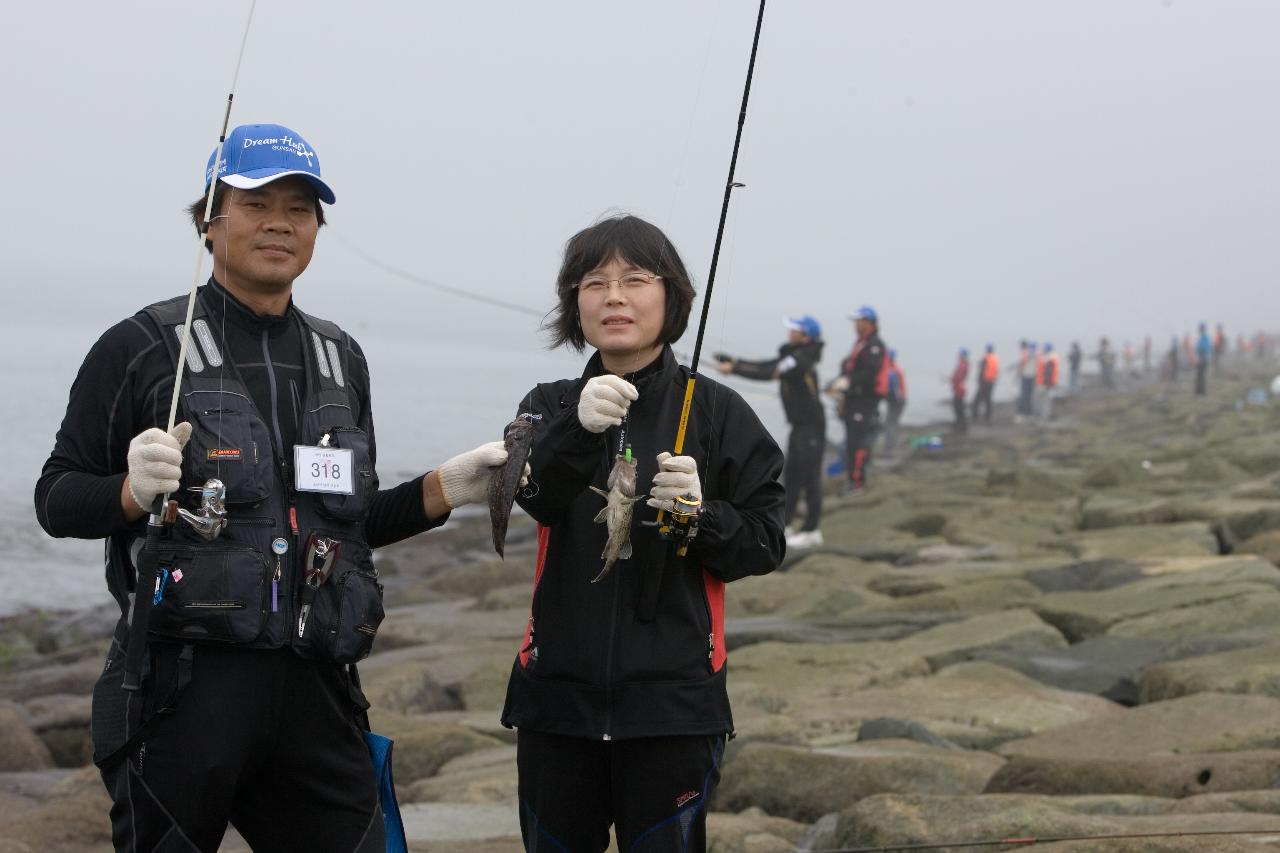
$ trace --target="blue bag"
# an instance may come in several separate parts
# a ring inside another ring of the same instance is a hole
[[[387,853],[408,853],[406,836],[394,788],[392,768],[392,754],[393,742],[390,738],[365,730],[363,735],[371,757],[378,786],[379,797],[383,814]]]

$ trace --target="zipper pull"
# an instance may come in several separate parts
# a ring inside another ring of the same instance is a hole
[[[272,580],[271,607],[271,613],[278,613],[278,592],[279,582],[282,575],[281,560],[277,556],[275,571]]]
[[[271,612],[276,614],[279,610],[279,601],[278,594],[279,584],[282,577],[282,557],[288,550],[288,541],[282,537],[277,537],[272,542],[272,549],[276,556],[275,569],[272,579],[271,604]]]
[[[289,519],[292,533],[296,536],[299,532],[296,506],[290,504],[289,511]]]
[[[714,632],[709,634],[709,651],[708,655],[709,659],[713,657],[715,648],[714,639],[715,639]]]

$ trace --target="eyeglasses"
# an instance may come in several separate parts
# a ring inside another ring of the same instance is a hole
[[[630,272],[618,279],[610,279],[602,275],[590,275],[582,279],[576,286],[579,291],[594,295],[602,295],[608,291],[611,284],[617,282],[623,293],[633,293],[638,292],[652,282],[661,280],[661,276],[652,273]]]

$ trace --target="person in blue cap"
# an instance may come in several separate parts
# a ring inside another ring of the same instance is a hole
[[[351,665],[369,653],[383,615],[382,589],[370,550],[444,524],[452,508],[485,500],[492,470],[507,459],[501,442],[492,442],[449,460],[429,473],[384,490],[377,475],[368,365],[360,345],[337,325],[302,312],[293,301],[294,284],[307,268],[333,192],[307,139],[280,124],[238,126],[227,138],[221,158],[209,157],[203,187],[214,186],[212,223],[204,230],[205,196],[190,204],[191,217],[213,258],[213,275],[198,291],[182,377],[181,424],[166,432],[188,296],[155,303],[107,330],[91,349],[72,387],[64,421],[34,492],[38,521],[51,536],[106,540],[106,581],[122,613],[92,700],[94,758],[110,795],[113,844],[120,851],[218,850],[230,822],[255,850],[383,851],[384,827],[373,768],[363,736],[366,702]],[[146,515],[160,494],[176,498],[178,517],[163,537],[147,635],[132,637],[129,622]],[[122,672],[128,646],[146,641],[141,687],[125,690]]]
[[[827,391],[837,398],[837,408],[846,428],[847,479],[840,494],[858,493],[865,489],[871,456],[871,449],[880,427],[879,406],[888,393],[889,373],[885,346],[879,335],[878,315],[872,306],[863,305],[848,317],[854,324],[856,339],[850,354],[842,364],[841,373],[828,387]]]
[[[823,344],[819,322],[811,315],[783,318],[789,339],[779,349],[776,358],[753,361],[738,359],[724,353],[716,353],[719,372],[762,381],[778,380],[784,412],[791,427],[788,443],[785,466],[787,545],[792,548],[816,547],[824,544],[820,524],[822,500],[822,464],[825,445],[825,412],[822,404],[817,366],[821,358]],[[803,496],[806,509],[804,520],[797,529],[795,523],[799,502]]]

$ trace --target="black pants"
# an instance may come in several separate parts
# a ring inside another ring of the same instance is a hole
[[[972,417],[975,422],[979,419],[980,413],[984,422],[990,423],[992,412],[992,399],[994,382],[980,381],[972,406]]]
[[[1028,416],[1033,415],[1032,403],[1035,387],[1035,379],[1033,375],[1032,377],[1024,377],[1020,379],[1019,394],[1017,405],[1017,413],[1021,415]]]
[[[877,400],[875,404],[851,408],[846,406],[844,417],[846,436],[847,469],[850,482],[855,488],[863,488],[866,483],[866,473],[870,462],[872,445],[878,433],[880,425]]]
[[[146,710],[134,719],[146,723],[144,740],[120,759],[102,769],[102,776],[113,802],[111,813],[113,842],[117,851],[160,853],[218,850],[230,821],[255,851],[333,851],[337,853],[381,853],[385,848],[383,821],[370,756],[357,723],[346,671],[337,665],[303,660],[287,649],[264,651],[205,645],[194,647],[188,684],[175,696],[180,646],[153,642],[149,675],[135,698]],[[114,730],[109,705],[117,698],[118,645],[113,645],[108,667],[94,691],[94,741],[100,759],[125,739]]]
[[[1201,396],[1207,395],[1207,380],[1208,362],[1203,359],[1196,364],[1195,385],[1195,394]]]
[[[957,393],[953,395],[953,410],[955,419],[954,426],[956,431],[960,433],[966,433],[968,429],[968,421],[966,409],[966,401],[962,394]]]
[[[822,464],[825,445],[825,421],[816,424],[798,425],[792,428],[789,439],[784,476],[786,492],[786,521],[789,525],[794,519],[800,498],[803,494],[806,506],[806,516],[801,531],[817,530],[820,521],[822,498]]]
[[[518,731],[517,754],[520,821],[525,850],[531,853],[592,853],[608,849],[610,825],[615,827],[618,850],[624,853],[704,851],[706,806],[719,782],[725,736],[678,736],[605,741],[522,730]]]

